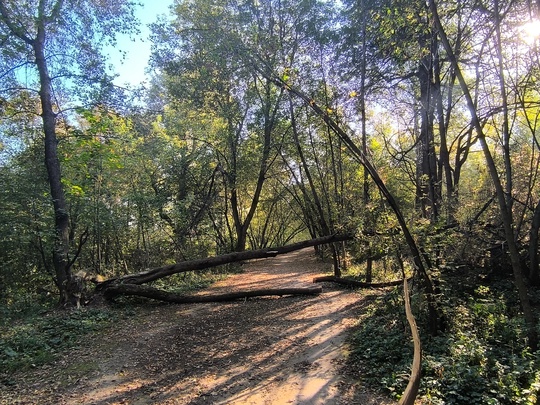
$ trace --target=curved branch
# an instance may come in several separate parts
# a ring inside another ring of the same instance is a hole
[[[403,280],[405,307],[406,315],[410,328],[414,344],[414,351],[413,360],[409,382],[399,402],[399,405],[414,405],[416,397],[418,393],[421,377],[421,357],[422,353],[419,332],[411,309],[409,293],[407,280]]]
[[[26,61],[22,63],[12,67],[8,69],[0,74],[0,79],[2,79],[12,72],[27,65],[30,65],[34,63],[27,61]]]

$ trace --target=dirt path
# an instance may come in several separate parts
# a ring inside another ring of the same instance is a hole
[[[364,304],[360,294],[325,284],[323,294],[312,297],[263,298],[237,302],[160,306],[143,311],[134,319],[123,321],[103,340],[89,343],[89,347],[74,354],[69,362],[65,360],[50,366],[50,372],[45,380],[34,381],[30,378],[27,386],[19,390],[18,403],[53,404],[190,404],[310,404],[389,404],[393,402],[370,394],[356,384],[358,378],[343,367],[347,350],[345,342],[348,330],[354,323]],[[306,286],[312,285],[312,279],[326,270],[325,265],[315,260],[311,248],[286,255],[247,264],[244,273],[232,276],[200,294],[259,288]]]

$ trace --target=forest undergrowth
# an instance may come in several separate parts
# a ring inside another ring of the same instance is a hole
[[[52,295],[20,293],[17,300],[1,303],[0,309],[0,384],[10,384],[10,373],[16,370],[23,371],[53,362],[66,350],[73,349],[92,340],[89,336],[105,332],[121,319],[136,316],[138,308],[161,304],[151,304],[146,300],[134,298],[126,299],[119,299],[112,305],[91,302],[79,309],[58,309],[57,298]],[[211,284],[224,278],[228,275],[239,271],[238,266],[222,266],[222,268],[198,272],[183,273],[169,278],[166,286],[161,280],[154,283],[157,287],[178,293],[187,293],[205,288]],[[91,296],[92,292],[87,290],[87,296]]]
[[[439,298],[447,323],[447,330],[434,337],[428,335],[425,303],[414,284],[415,293],[412,297],[413,308],[422,337],[423,358],[422,377],[419,397],[423,404],[537,404],[540,399],[540,352],[531,353],[527,348],[525,325],[516,296],[511,273],[495,275],[487,269],[462,266],[444,266],[440,272],[440,293]],[[373,292],[373,300],[359,321],[357,329],[351,339],[353,352],[349,360],[353,365],[360,368],[359,373],[365,383],[382,390],[397,399],[407,386],[413,354],[413,345],[403,307],[402,287],[397,287],[383,294]],[[540,307],[540,289],[531,290],[531,300],[537,315]]]

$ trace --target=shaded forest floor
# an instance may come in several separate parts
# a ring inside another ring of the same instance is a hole
[[[113,327],[89,336],[86,342],[53,363],[12,375],[10,385],[2,387],[0,398],[2,404],[233,404],[389,404],[394,402],[371,393],[369,388],[361,385],[358,371],[347,364],[348,347],[346,338],[369,301],[360,293],[323,283],[323,294],[316,296],[251,299],[237,302],[178,305],[153,305],[138,308],[132,316],[118,321]],[[244,272],[228,277],[197,294],[210,294],[259,288],[299,287],[312,285],[312,279],[328,271],[327,265],[316,260],[311,248],[270,259],[250,262],[244,266]]]

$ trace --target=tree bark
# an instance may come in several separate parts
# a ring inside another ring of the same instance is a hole
[[[534,212],[531,226],[529,234],[529,256],[530,260],[529,271],[529,279],[532,285],[540,285],[539,259],[538,256],[539,233],[540,227],[540,203],[539,201],[535,208]]]
[[[17,24],[21,23],[12,17],[2,1],[0,1],[0,14],[10,34],[32,47],[35,65],[37,69],[39,84],[39,93],[44,136],[44,159],[47,172],[54,212],[55,238],[53,250],[53,262],[55,274],[55,281],[60,293],[60,305],[78,305],[79,298],[76,283],[71,276],[71,264],[69,258],[69,218],[66,200],[61,179],[61,170],[57,150],[57,139],[56,132],[57,116],[53,107],[53,100],[52,83],[45,54],[47,24],[57,18],[61,12],[62,2],[58,2],[53,8],[51,15],[46,15],[45,4],[44,0],[39,2],[35,21],[36,29],[35,37],[31,38],[25,28]]]
[[[172,265],[156,268],[143,272],[108,280],[97,284],[96,289],[102,291],[106,294],[106,290],[118,284],[133,284],[138,285],[146,283],[175,274],[190,271],[195,271],[218,266],[230,263],[260,258],[274,257],[278,255],[287,253],[309,247],[330,243],[353,239],[353,236],[349,234],[343,234],[339,235],[332,235],[310,240],[300,242],[285,246],[280,247],[240,252],[235,252],[223,255],[183,262],[177,263]]]
[[[433,97],[436,95],[435,86],[433,78],[433,61],[436,50],[431,33],[420,36],[419,44],[422,49],[430,49],[429,53],[421,58],[418,65],[417,76],[419,80],[420,88],[420,130],[418,142],[417,165],[417,198],[424,217],[429,219],[434,224],[437,220],[439,215],[440,191],[440,185],[437,180],[437,169],[434,136],[434,119],[436,102]]]
[[[111,300],[120,295],[135,296],[143,297],[173,303],[194,303],[217,302],[233,301],[233,300],[264,296],[304,295],[316,295],[322,293],[322,287],[317,286],[298,288],[262,289],[258,290],[242,291],[213,295],[187,296],[157,289],[152,287],[130,284],[119,284],[109,287],[104,294],[105,298]]]
[[[421,343],[418,329],[411,308],[407,280],[403,279],[404,291],[404,296],[406,316],[408,321],[413,339],[414,349],[413,360],[409,382],[399,402],[399,405],[414,405],[419,389],[421,377],[421,358],[422,354]]]
[[[332,276],[321,276],[313,279],[313,283],[320,282],[333,282],[339,284],[353,287],[366,288],[381,288],[401,285],[403,282],[402,280],[387,282],[375,283],[367,282],[363,282],[355,280],[344,278]]]
[[[36,65],[39,73],[40,87],[39,93],[41,102],[43,127],[45,138],[45,164],[47,171],[54,211],[55,225],[55,242],[53,250],[53,260],[57,284],[60,294],[60,305],[77,304],[77,298],[70,295],[71,274],[68,260],[69,248],[69,219],[66,201],[61,180],[61,173],[57,152],[56,117],[52,103],[52,86],[44,53],[45,39],[45,29],[42,22],[38,28],[38,34],[33,44]]]

